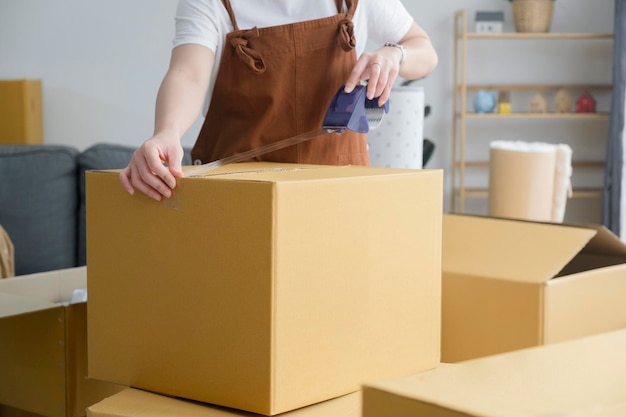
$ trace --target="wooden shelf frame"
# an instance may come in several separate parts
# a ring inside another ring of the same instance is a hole
[[[569,33],[565,32],[531,33],[508,32],[500,33],[485,33],[467,32],[467,31],[463,34],[457,34],[457,36],[463,36],[469,39],[490,40],[499,40],[503,39],[514,40],[579,40],[583,39],[588,40],[601,40],[614,39],[614,33]],[[464,10],[457,12],[457,14],[463,13]]]
[[[526,91],[531,92],[546,92],[555,91],[562,89],[577,91],[613,91],[613,86],[609,84],[467,84],[466,88],[468,92],[482,90],[492,90],[516,92],[522,92]],[[457,92],[462,86],[456,86]]]
[[[592,40],[605,41],[614,39],[613,33],[490,33],[477,33],[468,31],[468,22],[466,9],[455,12],[454,33],[453,98],[452,154],[453,160],[451,173],[452,181],[451,212],[465,212],[465,198],[486,197],[488,190],[465,187],[466,168],[488,168],[488,162],[474,162],[466,161],[467,124],[468,120],[478,120],[537,119],[555,120],[559,119],[588,121],[592,120],[605,121],[609,119],[609,112],[590,113],[533,113],[525,112],[478,114],[468,110],[468,92],[483,90],[509,91],[513,92],[556,91],[562,88],[575,91],[612,91],[613,87],[608,84],[467,84],[467,49],[469,40],[515,41],[554,40]],[[573,197],[584,198],[596,198],[601,196],[601,190],[595,189],[574,189]],[[574,167],[589,169],[604,169],[604,163],[597,161],[572,162]]]
[[[606,166],[604,161],[572,161],[572,168],[587,169],[602,169]],[[489,161],[464,161],[465,168],[479,168],[484,169],[489,167]],[[462,163],[458,161],[454,163],[458,165]]]
[[[572,192],[572,198],[598,198],[602,197],[602,189],[594,187],[588,187],[586,188],[575,188]],[[465,198],[485,198],[489,197],[489,191],[485,188],[471,188],[469,187],[465,189]]]
[[[572,194],[572,198],[600,198],[602,195],[602,189],[597,187],[583,187],[579,188],[574,188]],[[488,198],[488,188],[472,187],[467,187],[465,190],[465,198]]]
[[[468,112],[464,114],[466,119],[506,119],[517,118],[540,119],[578,119],[583,120],[596,119],[605,120],[609,118],[610,114],[607,112],[585,113],[559,113],[555,112],[543,113],[519,112],[514,112],[506,114],[494,113],[480,113]]]

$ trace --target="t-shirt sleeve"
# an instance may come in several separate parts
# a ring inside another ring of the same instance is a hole
[[[218,31],[219,2],[212,0],[179,0],[175,20],[175,35],[173,41],[173,47],[185,44],[199,44],[208,47],[211,51],[215,52],[218,44]]]
[[[367,3],[367,21],[369,40],[377,44],[381,44],[387,42],[396,42],[403,38],[409,30],[414,20],[403,4],[400,0],[360,0]]]

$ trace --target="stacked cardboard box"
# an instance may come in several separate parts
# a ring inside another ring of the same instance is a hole
[[[42,90],[41,80],[37,80],[22,79],[20,80],[0,80],[0,144],[39,144],[43,143]]]
[[[366,167],[339,167],[265,163],[250,163],[225,166],[204,176],[181,178],[173,198],[159,204],[140,193],[130,196],[120,188],[117,171],[87,172],[87,237],[89,276],[89,375],[94,378],[170,395],[267,415],[282,413],[358,391],[364,381],[414,373],[436,367],[440,356],[442,171],[436,170],[402,170]]]
[[[616,331],[472,360],[456,364],[443,365],[436,369],[407,377],[391,379],[368,384],[363,389],[363,417],[477,417],[506,416],[529,417],[539,416],[616,417],[626,415],[626,329]]]
[[[454,362],[626,328],[626,245],[603,226],[555,224],[477,216],[446,214],[443,219],[442,362]]]
[[[69,303],[74,290],[86,288],[86,269],[82,267],[28,275],[0,280],[0,405],[0,416],[22,416],[30,413],[50,417],[84,417],[86,407],[123,389],[118,385],[87,379],[87,331],[86,302]]]

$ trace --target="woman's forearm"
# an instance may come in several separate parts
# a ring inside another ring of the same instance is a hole
[[[198,117],[205,99],[211,69],[214,59],[213,53],[204,46],[192,44],[188,45],[182,45],[174,49],[170,66],[162,82],[157,95],[155,114],[155,135],[168,132],[180,139]]]
[[[427,34],[415,22],[408,33],[399,43],[405,47],[405,61],[399,71],[399,75],[406,79],[416,79],[421,78],[431,73],[438,64],[438,56]]]

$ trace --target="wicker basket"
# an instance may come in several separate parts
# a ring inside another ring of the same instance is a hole
[[[513,0],[512,7],[516,30],[519,32],[549,32],[551,24],[554,6],[554,0]]]

